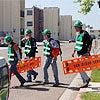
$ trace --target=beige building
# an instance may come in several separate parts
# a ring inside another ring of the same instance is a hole
[[[57,7],[45,7],[44,10],[44,30],[46,28],[50,29],[50,30],[52,33],[52,37],[55,39],[59,39],[59,24],[60,20],[59,13],[59,8]]]
[[[63,41],[71,39],[72,35],[72,16],[70,15],[63,15],[65,16],[61,16],[60,19],[60,40],[65,40]]]
[[[25,29],[28,28],[32,30],[32,36],[36,38],[37,41],[42,41],[43,39],[42,33],[43,29],[43,10],[33,6],[32,8],[25,8]]]
[[[25,0],[0,0],[0,33],[10,33],[8,34],[12,35],[13,38],[16,43],[19,43],[21,36],[20,38],[20,34],[23,35],[24,25],[24,12],[25,4]]]

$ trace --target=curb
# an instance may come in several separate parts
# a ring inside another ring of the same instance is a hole
[[[79,94],[76,92],[80,90],[78,90],[80,86],[79,85],[82,81],[82,80],[79,73],[77,73],[77,74],[71,83],[68,87],[64,92],[60,98],[58,99],[61,100],[75,100],[77,94]]]

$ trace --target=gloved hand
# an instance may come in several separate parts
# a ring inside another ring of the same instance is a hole
[[[22,68],[24,66],[24,62],[23,62],[20,60],[19,59],[19,64]]]

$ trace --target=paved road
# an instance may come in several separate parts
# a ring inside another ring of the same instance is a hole
[[[19,86],[20,84],[16,77],[14,76],[12,77],[11,84],[11,88],[13,85],[16,88],[12,88],[10,89],[10,93],[9,100],[59,100],[59,99],[67,87],[68,87],[75,76],[77,74],[68,75],[64,75],[62,69],[60,58],[59,56],[58,59],[58,63],[57,61],[59,74],[60,86],[58,87],[52,87],[53,83],[52,85],[53,79],[53,75],[51,67],[48,69],[49,75],[49,81],[52,83],[46,86],[44,86],[40,83],[43,81],[43,76],[42,67],[44,58],[43,55],[43,46],[39,45],[38,49],[39,53],[38,52],[37,56],[41,56],[42,58],[42,64],[40,68],[36,69],[36,70],[39,74],[36,80],[30,83],[25,83],[25,87],[22,88],[16,87],[15,86]],[[72,58],[71,57],[71,53],[73,49],[74,43],[70,43],[70,44],[66,42],[61,44],[63,45],[61,46],[63,53],[63,60],[68,59]],[[7,54],[6,56],[7,50],[7,48],[1,48],[0,46],[0,56],[2,56],[6,57],[7,60]],[[26,73],[23,73],[22,75],[26,80]]]

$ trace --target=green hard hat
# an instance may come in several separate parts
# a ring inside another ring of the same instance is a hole
[[[42,33],[44,35],[50,35],[51,33],[49,29],[45,29]]]
[[[7,43],[11,41],[12,41],[12,40],[11,36],[6,36],[4,39],[5,43]]]
[[[29,29],[26,29],[25,32],[25,34],[31,34],[33,32]]]
[[[82,22],[79,20],[74,23],[74,27],[81,27],[82,26]]]

